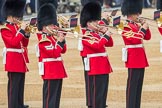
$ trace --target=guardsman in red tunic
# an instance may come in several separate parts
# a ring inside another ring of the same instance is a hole
[[[25,78],[25,74],[28,70],[26,63],[28,63],[27,48],[29,40],[30,34],[25,32],[25,26],[19,26],[19,19],[22,19],[26,2],[25,0],[13,0],[11,1],[7,0],[4,5],[3,8],[4,17],[6,18],[6,22],[5,23],[1,29],[1,35],[5,46],[3,50],[3,63],[5,66],[5,71],[7,71],[8,77],[8,108],[27,108],[28,106],[24,105],[24,90]]]
[[[61,55],[65,53],[66,52],[66,48],[65,35],[62,33],[52,32],[57,28],[57,19],[56,10],[53,4],[47,2],[43,5],[40,8],[37,19],[38,21],[38,30],[42,33],[38,33],[37,36],[39,41],[37,45],[36,44],[37,56],[39,60],[39,73],[42,77],[44,83],[43,84],[43,108],[59,108],[60,102],[61,93],[62,89],[63,78],[67,77],[67,75],[64,67],[63,62]]]
[[[81,12],[80,22],[83,29],[82,28],[82,33],[87,36],[81,39],[83,41],[81,41],[79,49],[80,49],[80,54],[82,57],[83,62],[84,66],[85,83],[86,91],[86,104],[88,108],[105,108],[106,106],[106,102],[108,89],[109,75],[112,71],[111,65],[110,65],[107,52],[106,51],[106,47],[112,47],[113,45],[113,41],[111,37],[111,33],[107,31],[107,28],[103,27],[104,28],[100,31],[104,34],[99,33],[98,31],[99,29],[97,28],[98,24],[98,23],[101,19],[101,7],[99,3],[95,2],[88,2],[83,8]]]
[[[128,69],[127,89],[126,92],[126,108],[140,108],[141,98],[142,88],[144,76],[145,68],[149,66],[145,52],[144,43],[143,45],[143,40],[150,40],[151,36],[151,35],[148,24],[145,22],[141,22],[141,24],[137,24],[139,15],[142,13],[142,1],[140,0],[124,0],[121,10],[123,16],[127,16],[126,25],[125,23],[124,29],[122,34],[123,40],[125,44],[125,48],[123,50],[123,61],[125,61],[125,65]]]

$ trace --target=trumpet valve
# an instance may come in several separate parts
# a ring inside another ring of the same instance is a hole
[[[37,28],[33,26],[29,25],[27,27],[26,25],[25,32],[28,33],[32,33],[32,35],[35,31],[36,33]]]
[[[78,32],[74,31],[74,37],[77,38],[78,38],[79,34],[78,36]]]
[[[26,26],[25,31],[26,33],[30,33],[31,29],[29,26],[30,25]]]
[[[161,27],[162,25],[162,23],[159,21],[157,21],[158,28],[159,27]]]
[[[107,20],[107,21],[109,25],[111,21],[111,17],[109,16],[108,15]]]
[[[157,18],[157,23],[158,27],[161,27],[162,25],[162,18],[161,16],[158,20]]]
[[[118,28],[118,34],[120,34],[121,35],[123,31],[121,28]]]
[[[35,33],[37,29],[36,27],[32,27],[30,31],[33,35],[34,31]]]

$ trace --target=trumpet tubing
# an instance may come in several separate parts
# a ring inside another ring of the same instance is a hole
[[[26,25],[25,31],[26,33],[30,33],[34,34],[36,32],[37,28],[38,27],[36,27],[29,25],[27,27]]]
[[[88,32],[87,31],[84,35],[79,33],[78,32],[74,30],[70,30],[66,31],[61,29],[60,30],[56,30],[54,29],[50,31],[54,33],[52,34],[58,38],[58,33],[61,33],[66,34],[67,39],[68,38],[74,38],[78,39],[82,38],[86,37],[84,38],[89,38],[90,40],[94,40],[98,41],[99,39],[95,37],[94,37]],[[88,39],[84,39],[82,40],[86,40]]]
[[[27,33],[31,33],[34,34],[36,32],[37,28],[37,27],[31,25],[27,25],[25,28],[25,32]],[[19,28],[21,28],[22,23],[23,22],[17,19],[15,19]]]
[[[151,19],[153,20],[150,19],[151,22],[154,22],[154,24],[153,23],[149,23],[147,20],[147,17],[146,19],[142,19],[142,17],[139,17],[137,21],[134,21],[140,26],[141,26],[146,22],[147,22],[149,26],[156,27],[158,26],[154,25],[156,22],[154,21],[156,20]],[[128,19],[123,19],[121,20],[126,21]]]
[[[68,19],[65,17],[61,15],[62,16],[58,16],[58,21],[63,27],[67,28],[68,26]]]
[[[123,31],[124,32],[126,33],[122,36],[129,38],[143,39],[141,37],[137,37],[133,35],[138,35],[140,34],[132,31],[125,31],[124,28],[124,23],[123,22],[119,22],[121,23],[115,27],[114,26],[104,25],[99,25],[99,24],[95,26],[98,28],[99,32],[101,31],[99,30],[102,26],[108,27],[106,28],[110,29],[117,30],[117,34],[116,32],[111,32],[112,34],[121,35],[122,35]],[[94,26],[93,23],[92,26]],[[111,31],[113,30],[109,30]],[[101,32],[101,33],[102,33],[103,32]]]
[[[145,17],[139,17],[139,19],[152,20],[150,21],[154,20],[146,17]]]
[[[157,18],[157,23],[158,27],[162,27],[162,18],[161,16],[158,20]]]
[[[140,17],[139,20],[139,22],[136,22],[142,25],[141,26],[147,21],[148,25],[153,27],[157,27],[159,25],[153,25],[158,23],[157,22],[156,20],[155,20],[143,17]],[[147,20],[151,21],[152,22],[148,22]]]

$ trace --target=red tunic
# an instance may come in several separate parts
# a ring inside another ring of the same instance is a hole
[[[41,62],[44,60],[42,59],[53,58],[57,58],[62,56],[60,55],[66,52],[66,43],[63,47],[63,48],[59,45],[56,39],[52,36],[47,36],[46,34],[45,38],[47,38],[43,40],[42,35],[43,37],[43,35],[39,33],[37,34],[39,42],[38,44],[39,52],[40,56],[39,57],[39,62]],[[61,79],[67,77],[63,63],[63,61],[51,61],[47,62],[44,62],[44,75],[42,75],[42,78],[45,79]]]
[[[29,61],[28,59],[27,48],[29,40],[28,38],[25,38],[24,34],[20,32],[20,30],[16,24],[12,24],[8,23],[7,25],[6,23],[6,27],[1,29],[1,32],[2,38],[4,42],[6,48],[13,49],[24,49],[24,53],[20,53],[11,51],[7,51],[6,54],[5,72],[6,71],[13,72],[19,72],[23,73],[28,71],[28,69],[26,65]]]
[[[158,27],[158,29],[161,35],[162,35],[162,27]]]
[[[143,39],[145,40],[150,40],[151,36],[150,30],[148,29],[146,30],[142,29],[144,28],[140,29],[140,26],[137,24],[133,22],[128,22],[128,24],[124,26],[124,30],[122,34],[124,42],[126,46],[129,45],[136,45],[143,44]],[[145,52],[145,51],[144,47],[139,47],[137,48],[128,48],[127,62],[125,62],[126,67],[131,68],[143,68],[149,66]],[[129,31],[130,33],[130,34],[134,32],[135,33],[139,33],[137,34],[130,35],[132,36],[142,38],[142,39],[139,39],[131,37],[127,37],[124,35],[128,33]]]
[[[94,32],[90,32],[91,36],[96,38],[95,41],[94,41],[89,38],[83,38],[82,41],[83,49],[80,53],[81,56],[85,58],[86,56],[87,58],[87,55],[91,54],[106,53],[105,47],[112,47],[113,45],[113,41],[111,37],[108,39],[104,37],[99,36],[98,33]],[[111,66],[109,62],[108,56],[99,56],[97,57],[91,57],[89,60],[90,66],[89,64],[90,68],[90,71],[89,69],[88,75],[93,75],[108,74],[113,71],[112,70]],[[86,30],[87,29],[82,29],[83,34],[85,34]]]

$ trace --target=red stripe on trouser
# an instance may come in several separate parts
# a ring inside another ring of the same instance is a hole
[[[48,108],[48,104],[50,93],[50,81],[48,81],[48,93],[46,103],[46,108]]]
[[[89,80],[89,76],[87,75],[88,86],[87,90],[88,88],[88,107],[90,104],[90,93]]]
[[[129,102],[130,90],[130,85],[132,74],[132,69],[130,69],[130,77],[128,83],[128,87],[127,100],[127,108],[129,108]]]
[[[9,108],[13,108],[11,106],[11,102],[12,90],[12,83],[11,74],[9,74],[10,85],[9,94]]]
[[[93,108],[96,108],[96,87],[95,76],[93,78],[94,90],[94,97],[93,100],[94,98],[93,102],[94,106]]]

